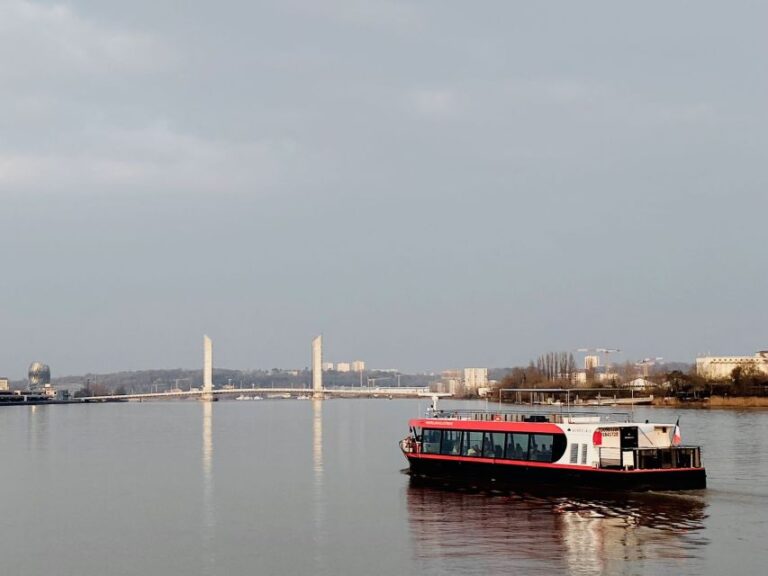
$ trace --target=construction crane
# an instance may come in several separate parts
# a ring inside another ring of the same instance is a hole
[[[620,349],[610,348],[580,348],[576,351],[588,353],[591,352],[602,354],[604,357],[604,363],[607,377],[609,371],[608,356],[613,353],[618,353],[622,351]]]
[[[641,367],[643,371],[643,377],[647,379],[648,373],[648,367],[654,365],[659,361],[663,360],[663,357],[649,357],[641,360],[636,363],[636,366]]]

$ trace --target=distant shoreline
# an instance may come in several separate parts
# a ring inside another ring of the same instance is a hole
[[[690,400],[682,401],[673,397],[654,398],[653,406],[663,407],[688,408],[768,408],[768,397],[760,396],[724,396],[715,395],[701,400]]]

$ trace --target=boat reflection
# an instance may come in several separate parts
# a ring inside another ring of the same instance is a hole
[[[462,563],[472,559],[490,573],[512,568],[553,573],[553,564],[571,574],[623,573],[632,562],[656,558],[683,559],[699,554],[701,546],[707,542],[702,533],[706,516],[706,502],[702,496],[659,493],[602,495],[582,494],[565,497],[544,492],[499,494],[475,492],[426,484],[421,480],[411,479],[407,492],[408,517],[415,553],[420,559],[452,558]]]

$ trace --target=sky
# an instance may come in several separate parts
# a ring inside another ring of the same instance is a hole
[[[369,366],[413,371],[524,364],[544,352],[593,347],[621,348],[620,360],[653,357],[692,362],[697,354],[749,354],[768,347],[768,38],[766,1],[583,2],[338,0],[220,1],[134,0],[130,2],[0,0],[0,375],[21,379],[33,360],[47,362],[55,376],[153,368],[200,367],[203,335],[214,338],[216,366],[245,369],[308,366],[312,336],[323,333],[327,361],[363,359]]]

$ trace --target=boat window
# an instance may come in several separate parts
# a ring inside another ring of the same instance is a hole
[[[522,460],[528,460],[528,443],[529,441],[527,433],[507,433],[505,459]]]
[[[550,462],[555,462],[561,459],[565,453],[567,446],[567,440],[565,434],[555,434],[553,438],[551,458]]]
[[[460,455],[461,439],[462,432],[455,430],[444,430],[443,434],[441,450],[441,454],[450,455]]]
[[[530,451],[530,460],[534,461],[551,462],[552,460],[552,448],[553,436],[550,434],[531,434]]]
[[[484,437],[483,446],[483,457],[490,458],[502,458],[504,453],[504,445],[505,433],[496,433],[486,432]]]
[[[483,439],[483,432],[465,431],[463,435],[464,441],[462,445],[462,455],[467,456],[481,456],[481,451]]]
[[[440,450],[442,430],[424,429],[422,437],[422,453],[435,454],[439,454]]]
[[[579,445],[575,443],[573,443],[570,447],[570,464],[574,464],[578,463],[578,459]]]

